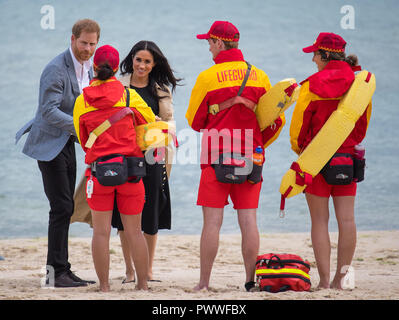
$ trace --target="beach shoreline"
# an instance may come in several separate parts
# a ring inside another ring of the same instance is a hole
[[[0,262],[0,300],[221,300],[399,300],[399,230],[391,231],[359,231],[357,239],[357,246],[352,265],[354,277],[354,289],[338,290],[326,289],[317,291],[318,276],[309,233],[260,234],[260,254],[269,253],[295,253],[311,263],[310,275],[313,288],[308,292],[299,292],[289,291],[275,294],[264,292],[246,292],[244,288],[245,276],[241,253],[241,238],[239,234],[221,234],[218,254],[213,268],[209,291],[194,291],[193,287],[197,284],[199,277],[199,251],[200,235],[159,235],[154,264],[154,278],[162,281],[149,283],[150,291],[138,291],[134,289],[134,283],[122,284],[124,278],[125,266],[118,236],[112,236],[110,243],[110,269],[111,293],[102,293],[98,291],[98,282],[91,256],[91,238],[69,237],[69,253],[72,270],[81,278],[95,280],[97,284],[76,288],[46,288],[42,286],[45,272],[44,264],[46,260],[47,238],[13,239],[0,239],[0,256],[5,257]],[[336,261],[337,233],[331,233],[332,252],[331,267],[331,279],[334,275]]]

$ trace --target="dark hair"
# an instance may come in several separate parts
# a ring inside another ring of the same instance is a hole
[[[133,73],[133,58],[138,51],[144,50],[148,51],[152,54],[154,61],[155,65],[151,71],[149,75],[149,81],[153,95],[159,100],[161,97],[158,96],[156,88],[157,83],[163,91],[167,92],[167,87],[170,86],[173,92],[178,84],[182,79],[175,77],[173,71],[170,66],[166,58],[158,46],[154,42],[150,41],[146,41],[142,40],[135,44],[120,65],[121,75],[128,73]]]
[[[96,68],[97,77],[96,78],[100,80],[106,80],[112,77],[115,73],[111,67],[108,63],[104,63],[106,64],[102,64]]]
[[[352,54],[348,56],[343,52],[335,52],[318,49],[319,52],[323,61],[327,61],[336,60],[343,61],[347,62],[350,66],[354,66],[358,65],[358,58],[356,55]],[[328,58],[326,52],[328,52],[329,53]]]

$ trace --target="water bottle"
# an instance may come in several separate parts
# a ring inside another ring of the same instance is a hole
[[[354,149],[355,153],[354,155],[356,159],[360,159],[360,160],[364,159],[365,153],[365,147],[360,144],[356,145],[355,145]]]
[[[253,154],[253,164],[258,166],[262,166],[264,157],[262,152],[263,150],[261,146],[258,146]]]
[[[263,150],[261,146],[257,146],[253,155],[252,156],[252,160],[255,165],[260,166],[263,164],[263,154],[262,152]]]
[[[353,181],[357,182],[358,183],[364,180],[365,170],[365,157],[364,159],[365,153],[365,147],[359,144],[354,147],[354,176]]]
[[[260,146],[258,146],[253,154],[252,158],[253,162],[253,166],[251,174],[248,177],[248,182],[252,183],[253,184],[257,183],[261,181],[262,172],[264,156],[263,155],[263,148]]]

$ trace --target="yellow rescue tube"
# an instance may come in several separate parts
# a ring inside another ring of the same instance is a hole
[[[303,172],[313,177],[317,175],[342,144],[354,128],[356,122],[364,112],[370,102],[376,86],[375,75],[364,70],[357,74],[351,87],[341,100],[337,108],[331,115],[322,128],[306,148],[299,156],[296,162]],[[280,186],[280,192],[286,199],[301,193],[306,188],[306,184],[302,185],[296,184],[296,171],[289,169],[283,177]]]
[[[298,99],[299,93],[299,87],[296,82],[295,78],[288,78],[282,80],[277,83],[268,91],[260,98],[257,106],[255,110],[256,117],[258,121],[261,131],[263,131],[267,127],[273,124],[280,114],[286,110]]]
[[[163,121],[157,121],[137,126],[136,128],[137,142],[141,150],[146,150],[151,148],[164,147],[170,144],[170,135],[172,135],[173,130],[173,126],[167,122]]]

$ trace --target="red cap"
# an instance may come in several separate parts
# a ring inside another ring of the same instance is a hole
[[[115,71],[117,71],[119,64],[119,54],[117,50],[113,47],[109,45],[104,45],[97,49],[94,56],[93,63],[95,67],[99,67],[101,65],[105,63],[108,63],[111,68]]]
[[[320,49],[333,52],[345,52],[345,48],[346,44],[345,40],[340,36],[336,34],[332,33],[320,33],[313,45],[303,48],[302,50],[306,53],[314,52]]]
[[[215,21],[212,25],[208,33],[204,34],[198,34],[196,37],[199,39],[210,39],[208,38],[220,39],[224,41],[232,41],[236,42],[239,41],[239,37],[240,35],[238,29],[231,23],[227,21]]]

